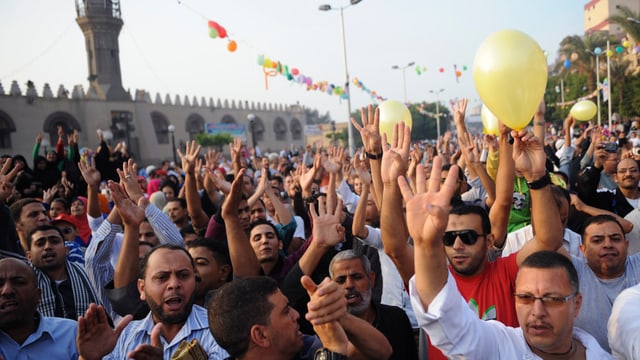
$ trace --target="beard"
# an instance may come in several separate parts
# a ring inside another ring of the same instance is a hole
[[[150,309],[153,316],[160,322],[164,324],[180,324],[185,322],[190,314],[195,298],[196,292],[194,291],[191,295],[189,299],[186,299],[186,303],[182,309],[179,313],[169,315],[165,313],[162,307],[163,303],[157,304],[152,298],[152,297],[146,294],[147,303]]]
[[[365,312],[370,305],[372,296],[372,290],[371,288],[366,291],[361,293],[353,290],[353,292],[358,294],[362,301],[358,304],[352,304],[354,305],[348,304],[347,307],[347,311],[354,316],[358,316]]]

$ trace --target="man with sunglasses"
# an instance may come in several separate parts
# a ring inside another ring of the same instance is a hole
[[[414,195],[404,177],[398,180],[407,209],[407,224],[415,245],[415,275],[409,284],[413,307],[421,327],[427,332],[432,342],[449,357],[465,358],[520,359],[562,358],[573,359],[611,359],[592,336],[580,329],[573,327],[574,319],[578,316],[582,302],[577,271],[569,259],[554,251],[536,251],[520,262],[520,270],[509,298],[514,300],[519,327],[511,327],[495,321],[482,321],[469,307],[467,301],[458,290],[460,283],[456,281],[441,251],[441,242],[449,243],[455,234],[455,242],[462,242],[459,228],[456,233],[444,232],[451,222],[447,210],[454,191],[457,168],[453,168],[442,187],[435,181],[430,181],[428,193],[419,175]],[[550,207],[544,217],[534,210],[533,221],[545,220],[551,231],[561,228],[557,207]],[[532,189],[532,199],[534,204],[546,198],[549,185],[541,189]],[[442,159],[436,159],[431,177],[439,180],[439,164]],[[516,138],[516,148],[521,151],[523,139]],[[473,235],[468,232],[461,236],[470,242]]]

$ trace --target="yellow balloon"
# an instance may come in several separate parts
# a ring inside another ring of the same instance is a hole
[[[596,115],[597,111],[597,107],[595,103],[589,100],[584,100],[578,102],[572,107],[569,114],[579,121],[587,121],[592,119]]]
[[[386,100],[379,105],[380,117],[380,123],[379,125],[381,134],[387,134],[387,138],[389,142],[391,141],[393,132],[393,127],[395,123],[404,122],[410,129],[412,126],[412,118],[409,110],[402,102],[395,100]]]
[[[483,133],[491,135],[498,135],[499,129],[498,120],[494,114],[483,103],[481,110],[481,118],[483,125],[484,130]]]
[[[515,30],[502,30],[491,35],[483,41],[476,53],[474,61],[473,76],[476,89],[484,104],[507,126],[516,130],[524,129],[531,120],[543,97],[547,81],[547,66],[544,54],[538,43],[525,33]]]

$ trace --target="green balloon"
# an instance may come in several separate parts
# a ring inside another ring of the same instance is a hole
[[[218,31],[214,28],[209,28],[209,36],[214,39],[218,37]]]

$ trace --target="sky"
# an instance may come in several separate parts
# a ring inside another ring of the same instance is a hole
[[[319,5],[328,4],[335,8],[349,4],[347,0],[120,0],[124,25],[119,38],[123,87],[134,93],[136,89],[146,89],[155,100],[156,94],[194,98],[230,99],[282,104],[299,104],[331,115],[338,122],[347,121],[347,104],[340,97],[317,91],[307,91],[305,87],[282,76],[269,77],[267,91],[263,69],[258,64],[258,55],[278,61],[316,80],[342,86],[345,80],[340,11],[318,11]],[[393,65],[404,66],[411,62],[427,70],[419,76],[413,66],[405,70],[407,100],[411,102],[433,102],[437,99],[430,91],[444,89],[438,99],[445,105],[450,99],[466,97],[474,104],[480,104],[472,79],[473,58],[478,47],[487,36],[504,28],[521,30],[533,37],[548,54],[547,62],[555,61],[560,41],[566,36],[584,33],[583,7],[587,0],[363,0],[358,4],[344,9],[344,16],[348,65],[351,78],[357,77],[367,88],[386,98],[404,101],[402,71],[392,69]],[[33,81],[40,95],[46,82],[55,92],[61,83],[69,90],[78,83],[88,89],[88,70],[83,35],[76,21],[75,0],[0,0],[0,80],[7,93],[13,80],[17,80],[23,90],[28,79]],[[237,42],[237,51],[227,51],[227,39],[208,37],[207,20],[213,20],[226,28],[230,38]],[[374,102],[369,94],[351,85],[352,110]],[[463,73],[456,83],[454,63]]]

